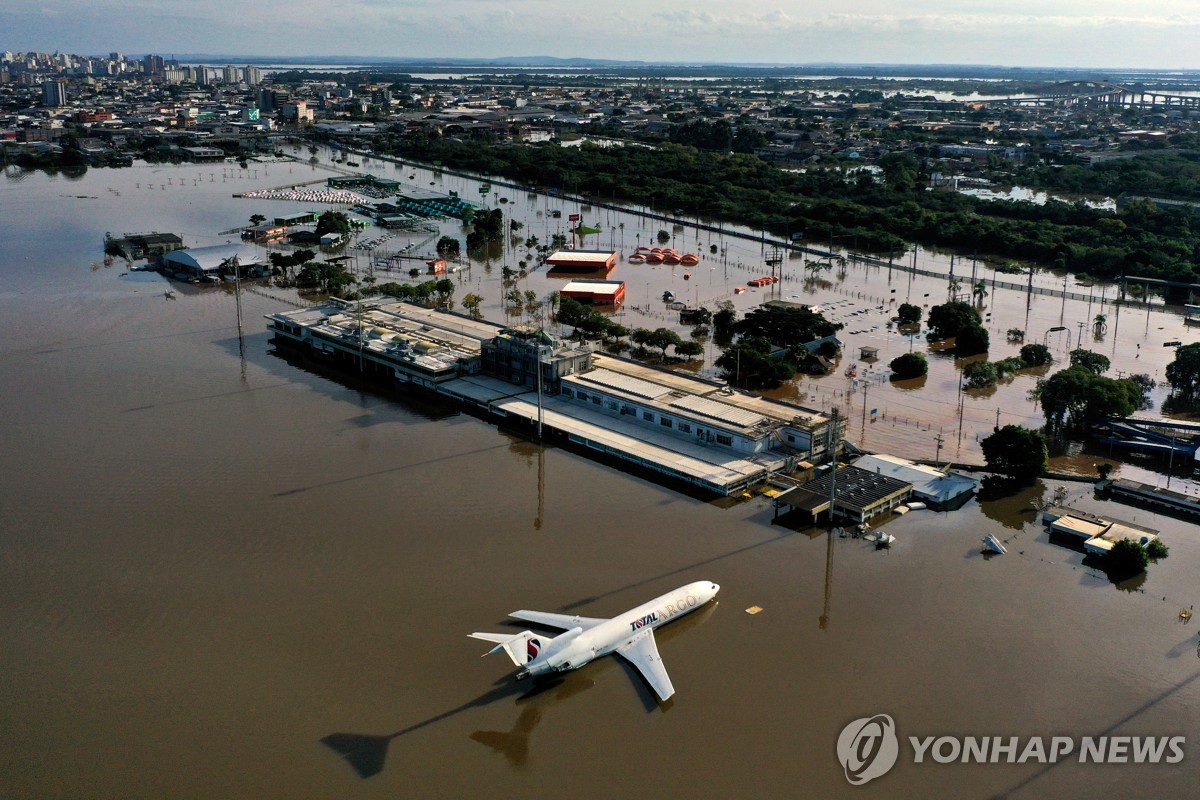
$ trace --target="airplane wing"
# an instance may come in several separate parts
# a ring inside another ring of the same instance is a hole
[[[508,615],[519,620],[526,621],[545,626],[569,630],[573,628],[580,627],[587,630],[609,620],[602,618],[594,618],[526,610],[519,610]]]
[[[657,649],[652,629],[638,634],[616,650],[617,653],[631,663],[641,674],[662,702],[674,695],[674,689]]]

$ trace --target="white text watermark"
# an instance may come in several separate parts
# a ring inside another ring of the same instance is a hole
[[[1053,764],[1065,761],[1096,764],[1177,764],[1184,760],[1186,741],[1184,736],[1048,736],[907,736],[913,764],[941,764],[962,763],[985,764]],[[885,774],[893,768],[900,756],[900,740],[894,719],[884,713],[851,721],[840,733],[837,743],[837,754],[851,785],[862,785]]]

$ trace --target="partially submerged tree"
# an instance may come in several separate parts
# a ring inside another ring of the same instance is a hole
[[[462,298],[461,304],[474,318],[479,318],[481,314],[480,307],[485,300],[481,295],[474,293],[469,293]]]
[[[964,326],[959,329],[955,338],[955,350],[958,355],[964,357],[987,352],[989,345],[989,335],[986,329],[978,324]]]
[[[714,315],[712,320],[714,332],[717,338],[727,340],[733,337],[734,330],[734,326],[737,320],[737,314],[732,304],[728,301],[722,301],[718,310]]]
[[[724,352],[716,361],[716,366],[721,369],[723,378],[732,385],[744,388],[774,388],[791,379],[795,373],[794,367],[783,359],[771,354],[771,344],[763,338],[744,338]]]
[[[1080,366],[1097,375],[1101,375],[1109,369],[1110,365],[1110,360],[1101,354],[1081,348],[1078,348],[1070,352],[1070,362],[1071,366]]]
[[[761,306],[747,313],[744,318],[733,325],[733,331],[744,337],[759,337],[779,346],[791,347],[832,335],[841,329],[842,325],[829,322],[822,314],[803,307]]]
[[[918,305],[907,303],[902,303],[897,310],[898,322],[903,325],[907,325],[916,324],[920,322],[922,314],[922,309]]]
[[[436,252],[440,257],[450,259],[457,259],[460,254],[460,242],[457,238],[449,236],[442,236],[438,241],[436,245]]]
[[[923,353],[906,353],[892,360],[889,365],[893,373],[893,378],[903,380],[922,376],[928,374],[928,361]]]
[[[981,322],[981,318],[977,310],[967,303],[954,301],[943,304],[937,305],[930,308],[927,324],[930,330],[927,336],[930,340],[953,338],[957,337],[961,329],[972,325],[979,326]]]
[[[1186,404],[1194,404],[1200,391],[1200,343],[1193,343],[1177,348],[1174,359],[1166,368],[1166,379],[1171,386],[1174,396]]]
[[[1083,428],[1091,421],[1110,416],[1125,417],[1141,407],[1142,391],[1138,383],[1129,379],[1113,379],[1098,375],[1080,364],[1060,371],[1039,384],[1037,391],[1049,427]]]
[[[966,388],[971,389],[985,388],[994,385],[998,379],[998,372],[994,364],[987,361],[978,361],[967,364],[962,370]]]
[[[349,234],[352,229],[352,225],[348,216],[344,212],[332,211],[326,211],[318,217],[316,229],[316,234],[320,236],[326,233],[335,232],[344,235]]]
[[[1145,571],[1149,563],[1150,558],[1145,547],[1139,543],[1130,539],[1122,539],[1114,544],[1103,558],[1104,567],[1114,576],[1118,577],[1133,576]]]
[[[1024,485],[1031,485],[1048,467],[1048,452],[1045,440],[1040,432],[1015,425],[1007,425],[1002,428],[997,428],[993,434],[982,440],[981,445],[988,468]]]
[[[1031,343],[1022,346],[1019,356],[1023,364],[1028,367],[1039,366],[1051,363],[1053,359],[1051,352],[1045,345],[1035,343]]]

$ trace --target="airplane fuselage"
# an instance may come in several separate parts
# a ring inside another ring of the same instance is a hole
[[[713,599],[719,590],[719,585],[706,581],[689,584],[663,595],[589,629],[573,628],[549,641],[546,647],[517,674],[518,678],[544,675],[578,668],[598,657],[610,654],[643,633],[648,634],[655,629],[699,608]]]

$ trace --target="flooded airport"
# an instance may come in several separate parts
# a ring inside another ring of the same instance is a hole
[[[233,198],[233,194],[332,175],[303,162],[144,166],[67,176],[6,169],[0,181],[5,237],[0,253],[0,359],[5,373],[0,460],[8,483],[0,528],[0,701],[6,745],[0,758],[0,797],[250,798],[531,796],[904,797],[1191,796],[1200,774],[1200,635],[1179,613],[1199,603],[1197,525],[1095,497],[1090,482],[1044,482],[1017,496],[945,513],[915,511],[885,524],[897,541],[881,551],[861,539],[773,525],[770,499],[711,504],[560,448],[543,447],[454,408],[319,371],[274,349],[263,316],[300,303],[292,290],[248,285],[238,300],[230,286],[196,287],[101,262],[104,232],[177,231],[190,246],[221,243],[251,215],[308,210],[310,203]],[[847,413],[851,443],[913,458],[941,458],[979,463],[978,441],[997,421],[1038,425],[1031,373],[983,393],[959,392],[960,361],[935,354],[923,387],[873,379],[896,354],[928,345],[887,325],[897,303],[943,303],[948,280],[855,262],[806,282],[802,261],[790,262],[774,292],[732,290],[765,270],[760,242],[665,225],[678,244],[705,256],[685,282],[680,268],[619,266],[630,295],[621,316],[628,327],[676,324],[658,297],[668,288],[694,306],[730,298],[742,312],[770,297],[820,304],[843,329],[846,350],[834,373],[785,386],[780,395]],[[600,659],[551,683],[513,682],[513,663],[467,633],[525,629],[505,619],[517,608],[608,618],[699,579],[721,584],[716,601],[655,633],[677,695],[661,706],[635,670],[614,656]],[[1011,354],[1003,332],[1018,326],[1064,361],[1080,338],[1120,368],[1160,380],[1174,353],[1163,341],[1197,341],[1176,313],[1112,304],[1112,288],[1088,301],[995,288],[980,300],[997,358]],[[1187,737],[1181,763],[916,762],[909,737]],[[1171,554],[1134,581],[1114,584],[1079,551],[1050,540],[1032,506],[1062,491],[1061,503],[1158,529]],[[901,745],[895,769],[863,786],[851,786],[834,745],[848,723],[880,714],[894,718]],[[623,253],[665,227],[657,221],[595,209],[578,211]],[[529,234],[547,241],[566,222],[547,215],[548,198],[493,186]],[[504,322],[499,274],[513,250],[452,277],[485,297],[484,316]],[[371,160],[377,174],[478,198],[477,181]],[[1086,475],[1103,456],[1073,447],[1053,466]],[[1160,483],[1165,464],[1122,463],[1120,473]],[[962,280],[1022,280],[958,260]],[[989,532],[1005,543],[1007,555],[983,555],[979,539]],[[523,285],[544,296],[556,282],[536,270]],[[1196,493],[1189,471],[1177,466],[1171,488]],[[948,268],[949,255],[921,253],[921,269]],[[1063,288],[1064,277],[1038,274],[1035,286]],[[856,359],[862,344],[880,349],[875,364]],[[1089,325],[1098,312],[1108,316],[1104,334]]]

